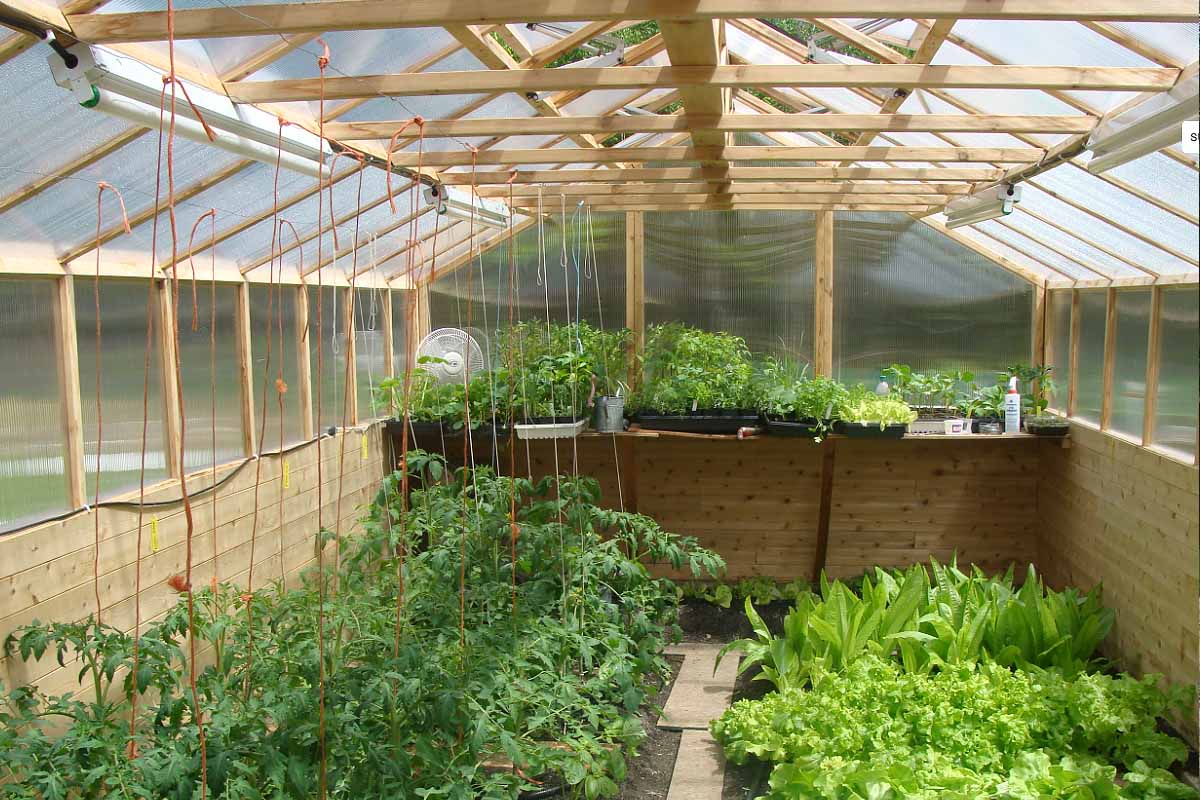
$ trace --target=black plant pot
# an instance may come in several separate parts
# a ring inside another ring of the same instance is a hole
[[[878,423],[871,423],[863,424],[840,421],[835,424],[835,432],[850,438],[879,439],[898,439],[903,437],[909,426],[902,424],[885,425],[882,429]]]
[[[734,435],[741,427],[753,427],[759,425],[759,418],[757,414],[741,411],[736,411],[724,417],[715,410],[703,410],[686,414],[663,414],[651,411],[645,411],[638,414],[636,420],[644,430],[653,430],[721,435]]]
[[[972,433],[980,433],[980,424],[992,422],[1002,424],[1003,420],[998,417],[980,417],[972,419],[971,426]]]
[[[798,420],[786,420],[778,417],[774,418],[763,416],[769,434],[775,436],[812,438],[821,434],[818,420],[814,418],[806,418]]]

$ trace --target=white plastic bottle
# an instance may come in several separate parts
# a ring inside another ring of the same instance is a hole
[[[878,383],[875,389],[875,394],[878,396],[887,396],[890,392],[890,387],[886,379],[884,374],[880,374]]]
[[[1021,400],[1018,390],[1018,377],[1010,377],[1009,386],[1004,401],[1004,422],[1006,434],[1020,433]]]

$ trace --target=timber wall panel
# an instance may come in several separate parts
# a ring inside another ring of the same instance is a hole
[[[1102,582],[1105,603],[1116,611],[1116,625],[1106,644],[1106,652],[1124,668],[1139,674],[1157,673],[1176,683],[1200,685],[1200,494],[1196,469],[1081,425],[1072,423],[1070,449],[1043,444],[1038,499],[1042,533],[1038,543],[1038,562],[1050,582],[1056,586],[1075,585],[1086,589]],[[1183,724],[1194,746],[1198,741],[1196,713]]]
[[[877,565],[899,566],[926,561],[931,555],[945,561],[955,556],[998,571],[1015,562],[1021,570],[1035,555],[1036,490],[1039,460],[1036,441],[859,441],[837,439],[827,570],[831,576],[851,577]],[[626,507],[654,517],[667,531],[694,536],[726,558],[730,579],[761,575],[785,579],[810,576],[815,553],[821,477],[821,448],[806,440],[765,437],[745,440],[664,438],[620,438],[617,452],[629,447],[632,457],[622,458],[622,486]],[[618,507],[612,440],[603,436],[558,441],[559,465],[570,473],[577,451],[579,471],[600,479],[605,506]],[[534,477],[554,472],[554,445],[550,442],[528,443]],[[517,471],[526,475],[525,442],[518,442]]]
[[[317,443],[311,443],[283,456],[265,456],[261,462],[261,479],[257,494],[258,520],[254,526],[256,462],[249,463],[217,492],[216,565],[220,580],[245,585],[250,564],[251,533],[254,528],[254,585],[259,588],[282,579],[291,587],[316,560],[315,537],[317,529]],[[0,642],[19,626],[35,621],[79,619],[95,612],[93,574],[95,510],[0,537]],[[380,425],[321,440],[322,516],[326,527],[333,528],[341,492],[341,532],[352,533],[365,507],[377,492],[384,466]],[[175,603],[178,595],[164,583],[173,575],[184,571],[186,560],[186,523],[181,503],[147,511],[142,532],[141,609],[143,625],[163,616]],[[126,630],[134,628],[137,525],[137,509],[100,508],[100,598],[104,622]],[[0,679],[8,685],[37,682],[45,692],[60,693],[74,688],[77,666],[59,667],[52,653],[39,660],[22,663],[17,656],[0,658]],[[193,498],[193,585],[206,585],[214,575],[212,494]],[[147,493],[147,500],[177,498],[179,487],[167,485]],[[211,482],[211,475],[189,476],[189,491],[194,492]],[[158,517],[158,551],[150,551],[150,517]],[[282,489],[281,466],[285,458],[289,464],[289,487]],[[325,556],[333,559],[336,547],[330,543]],[[218,480],[230,471],[218,467]],[[279,520],[281,492],[283,524]],[[366,458],[361,446],[367,438]]]

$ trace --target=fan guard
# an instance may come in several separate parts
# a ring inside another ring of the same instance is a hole
[[[420,365],[441,383],[464,382],[468,373],[479,374],[487,369],[487,363],[477,338],[466,331],[456,328],[439,328],[426,335],[418,346],[416,354],[418,360],[425,356],[441,360]]]

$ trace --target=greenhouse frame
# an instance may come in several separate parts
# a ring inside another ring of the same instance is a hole
[[[0,798],[666,798],[670,800],[913,798],[1200,798],[1200,130],[1200,10],[1194,0],[739,0],[323,0],[0,0],[0,388]]]

